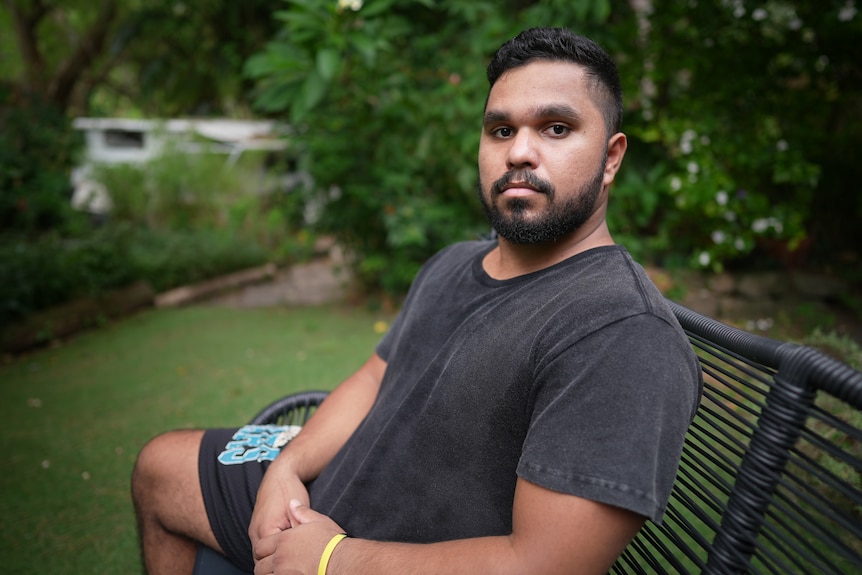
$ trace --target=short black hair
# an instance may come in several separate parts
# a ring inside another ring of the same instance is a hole
[[[564,28],[547,28],[543,27],[525,30],[501,46],[494,55],[486,70],[490,89],[506,71],[540,60],[568,62],[582,66],[585,70],[589,81],[589,88],[603,114],[607,131],[609,136],[620,131],[622,119],[622,89],[616,65],[610,56],[597,44],[591,40]]]

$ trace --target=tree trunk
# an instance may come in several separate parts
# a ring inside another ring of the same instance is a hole
[[[115,0],[105,0],[102,4],[98,15],[92,26],[82,34],[77,46],[73,47],[71,56],[63,62],[55,73],[48,87],[48,97],[63,111],[68,110],[75,90],[84,75],[103,51],[109,32],[117,13]]]
[[[103,52],[112,26],[117,16],[117,0],[103,0],[93,24],[81,33],[76,44],[69,46],[69,56],[52,71],[48,69],[39,42],[37,30],[41,21],[53,10],[61,10],[41,0],[5,0],[11,16],[17,44],[23,63],[23,74],[17,85],[23,92],[42,95],[64,113],[68,111],[77,90],[82,84],[83,79]]]
[[[28,4],[19,2],[15,0],[6,0],[7,7],[11,15],[17,44],[24,65],[23,69],[22,88],[28,92],[44,93],[47,83],[45,63],[39,47],[36,31],[37,26],[44,16],[48,13],[48,9],[41,0],[33,0],[29,4],[29,11],[25,8]]]

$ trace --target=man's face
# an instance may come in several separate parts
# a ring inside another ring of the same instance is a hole
[[[479,151],[479,195],[491,224],[503,238],[517,244],[537,244],[555,241],[574,232],[593,218],[603,219],[607,187],[614,177],[606,172],[607,138],[602,113],[589,94],[583,67],[567,62],[538,61],[510,70],[500,77],[490,91],[485,113]]]

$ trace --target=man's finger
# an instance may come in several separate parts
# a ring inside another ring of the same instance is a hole
[[[253,556],[256,564],[261,560],[271,555],[275,552],[277,539],[277,533],[275,534],[271,534],[261,538],[253,545]]]
[[[292,523],[295,525],[307,524],[322,516],[310,508],[297,499],[292,499],[289,506]]]

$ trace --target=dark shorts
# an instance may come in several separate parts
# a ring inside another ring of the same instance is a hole
[[[236,429],[214,429],[206,431],[202,439],[199,456],[199,477],[208,519],[216,539],[230,561],[240,568],[250,572],[254,567],[251,544],[247,533],[260,483],[267,468],[283,446],[295,435],[299,428],[295,426],[251,425]]]

